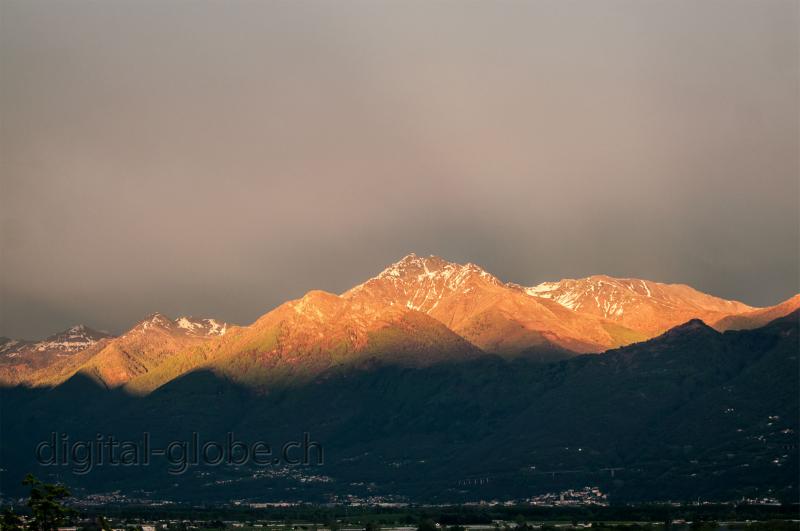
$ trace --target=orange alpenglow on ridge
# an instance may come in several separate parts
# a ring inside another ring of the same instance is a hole
[[[602,275],[595,275],[581,279],[566,279],[556,282],[547,282],[524,289],[530,295],[553,300],[577,312],[595,315],[612,320],[632,329],[654,335],[694,318],[710,323],[728,315],[751,311],[755,309],[738,301],[725,300],[701,292],[683,284],[666,284],[640,279],[620,279]]]
[[[384,363],[418,366],[468,360],[487,354],[550,361],[585,353],[595,353],[651,338],[695,318],[721,330],[759,327],[800,307],[800,294],[770,308],[757,308],[705,294],[685,285],[597,275],[581,279],[566,279],[527,287],[504,282],[475,264],[458,264],[435,256],[421,257],[411,252],[370,279],[340,295],[312,290],[302,298],[284,303],[247,326],[239,327],[215,320],[180,317],[173,320],[161,314],[153,314],[117,338],[79,326],[64,332],[66,339],[57,341],[60,335],[39,343],[0,339],[0,382],[7,384],[55,385],[81,372],[108,387],[122,387],[133,393],[147,393],[193,370],[207,369],[250,386],[265,388],[282,381],[312,378],[332,368],[361,367]]]

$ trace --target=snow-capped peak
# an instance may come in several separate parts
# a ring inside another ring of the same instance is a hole
[[[498,279],[474,263],[460,264],[448,261],[437,256],[421,257],[414,253],[410,253],[398,261],[390,265],[373,278],[343,294],[346,299],[366,294],[383,299],[385,303],[392,305],[402,305],[408,308],[429,313],[438,306],[443,297],[458,293],[466,294],[471,292],[481,285],[502,285]]]
[[[9,357],[14,357],[34,352],[55,352],[60,356],[67,355],[87,349],[101,340],[112,336],[105,332],[100,332],[81,324],[73,326],[61,332],[52,335],[42,341],[26,341],[3,338],[0,342],[0,353]]]
[[[403,279],[421,281],[428,279],[445,278],[462,275],[476,274],[488,280],[499,282],[494,276],[475,264],[470,262],[463,265],[449,261],[437,256],[421,257],[412,252],[386,268],[371,280],[380,279]]]

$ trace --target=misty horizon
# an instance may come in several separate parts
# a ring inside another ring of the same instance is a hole
[[[800,82],[798,4],[792,1],[638,2],[425,3],[227,3],[53,2],[4,0],[0,9],[0,336],[37,339],[79,323],[119,333],[152,312],[209,317],[242,325],[313,288],[341,294],[409,252],[477,264],[504,281],[525,285],[597,274],[687,284],[703,292],[755,306],[772,306],[798,293],[800,263]]]

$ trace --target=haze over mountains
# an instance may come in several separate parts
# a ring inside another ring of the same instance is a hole
[[[308,379],[334,366],[363,363],[395,363],[410,366],[423,366],[446,361],[469,360],[484,354],[546,362],[586,353],[596,353],[652,338],[691,319],[698,319],[720,330],[755,328],[800,308],[800,295],[771,308],[754,308],[740,302],[721,299],[680,284],[665,284],[641,279],[618,279],[602,275],[544,283],[529,287],[504,282],[475,264],[456,264],[435,256],[421,257],[412,253],[341,295],[314,290],[267,313],[248,326],[240,327],[206,318],[181,317],[174,320],[160,314],[153,314],[116,339],[80,325],[38,343],[0,339],[0,383],[54,386],[80,372],[109,388],[122,387],[134,393],[147,393],[188,372],[205,368],[239,383],[260,387],[288,379]]]

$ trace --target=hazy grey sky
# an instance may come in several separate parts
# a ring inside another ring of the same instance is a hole
[[[710,293],[758,305],[774,304],[798,292],[800,91],[797,1],[391,1],[0,1],[0,256],[1,335],[36,338],[80,322],[119,333],[151,311],[209,316],[246,324],[281,302],[315,287],[340,293],[410,251],[479,263],[501,278],[525,284],[597,273],[688,283]]]

